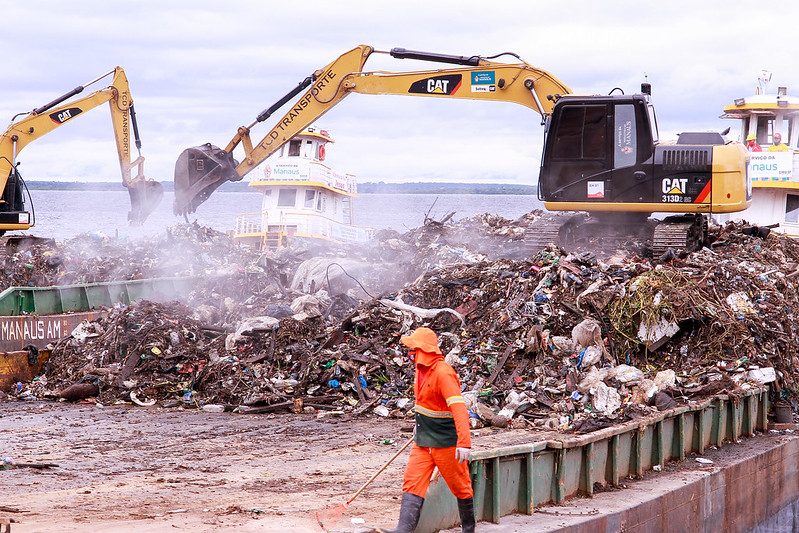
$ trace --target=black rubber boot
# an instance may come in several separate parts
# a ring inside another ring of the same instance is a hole
[[[458,499],[458,508],[462,526],[462,533],[475,533],[475,522],[474,501],[472,496],[471,498]]]
[[[399,523],[395,529],[387,530],[378,528],[374,530],[377,533],[413,533],[417,526],[420,516],[424,498],[418,496],[410,493],[403,492],[402,496]]]

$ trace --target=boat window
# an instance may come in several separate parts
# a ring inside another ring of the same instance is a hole
[[[305,143],[304,153],[303,156],[307,158],[311,158],[314,157],[313,141],[309,140],[306,140]]]
[[[777,125],[777,119],[773,117],[766,118],[760,117],[757,126],[757,137],[758,141],[765,139],[766,144],[773,144],[773,134],[777,131],[782,132],[782,142],[787,144],[789,141],[791,133],[791,125],[790,120],[784,119],[780,125],[780,130],[776,129]]]
[[[799,195],[788,194],[786,198],[785,221],[788,222],[799,223]]]
[[[762,143],[770,143],[771,135],[773,131],[773,119],[766,119],[765,117],[761,117],[758,121],[757,125],[757,129],[756,133],[758,141]]]
[[[300,152],[302,141],[300,140],[291,140],[289,144],[289,148],[288,157],[296,157],[300,156]]]
[[[305,192],[305,196],[304,207],[307,208],[313,208],[315,204],[315,199],[316,191],[312,190],[306,190]]]
[[[296,197],[297,189],[280,189],[279,191],[277,205],[279,207],[294,207],[296,204]]]

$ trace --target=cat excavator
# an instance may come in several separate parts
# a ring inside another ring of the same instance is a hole
[[[252,124],[240,127],[224,149],[209,143],[184,150],[176,161],[174,214],[185,216],[192,212],[225,182],[239,180],[349,94],[402,95],[512,102],[539,112],[545,136],[537,190],[547,210],[573,212],[555,223],[529,231],[526,240],[530,250],[550,243],[563,244],[588,241],[592,238],[622,234],[650,241],[653,253],[698,249],[707,238],[707,214],[740,212],[751,204],[751,183],[748,173],[749,156],[741,143],[727,142],[721,132],[688,132],[680,134],[676,144],[660,142],[649,84],[642,84],[642,93],[626,95],[616,88],[607,95],[577,95],[551,73],[526,63],[517,54],[507,53],[494,56],[457,56],[394,48],[385,53],[363,44],[347,52],[303,80],[298,86],[257,116]],[[366,60],[375,53],[388,54],[394,58],[427,61],[458,67],[403,72],[363,71]],[[256,144],[251,137],[251,129],[291,101],[289,109]],[[244,150],[240,161],[233,156],[237,146]],[[662,219],[650,218],[655,212],[669,215]],[[511,63],[497,60],[501,56],[513,57]]]
[[[0,139],[0,235],[11,230],[26,230],[34,225],[35,219],[25,205],[25,184],[19,172],[17,157],[20,151],[28,144],[88,111],[104,103],[109,103],[122,177],[122,185],[127,188],[130,197],[131,207],[128,217],[130,224],[140,225],[159,204],[163,195],[163,186],[158,182],[146,179],[143,174],[144,159],[141,155],[141,143],[128,81],[124,71],[120,66],[98,77],[86,84],[77,87],[45,105],[16,115]],[[111,84],[84,97],[72,99],[87,87],[109,76],[112,76]],[[138,157],[131,161],[131,127],[133,131]],[[132,171],[135,167],[136,175],[132,177]]]

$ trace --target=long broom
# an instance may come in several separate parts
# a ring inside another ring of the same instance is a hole
[[[328,527],[333,527],[341,517],[352,502],[394,461],[414,440],[414,435],[385,463],[385,464],[362,485],[344,504],[340,504],[321,511],[316,512],[317,522],[324,532],[328,532]]]

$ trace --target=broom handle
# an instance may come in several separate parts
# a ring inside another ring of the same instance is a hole
[[[347,501],[347,506],[369,485],[377,478],[379,474],[383,472],[414,440],[415,436],[413,436],[380,468],[368,481],[367,480],[353,496]]]

